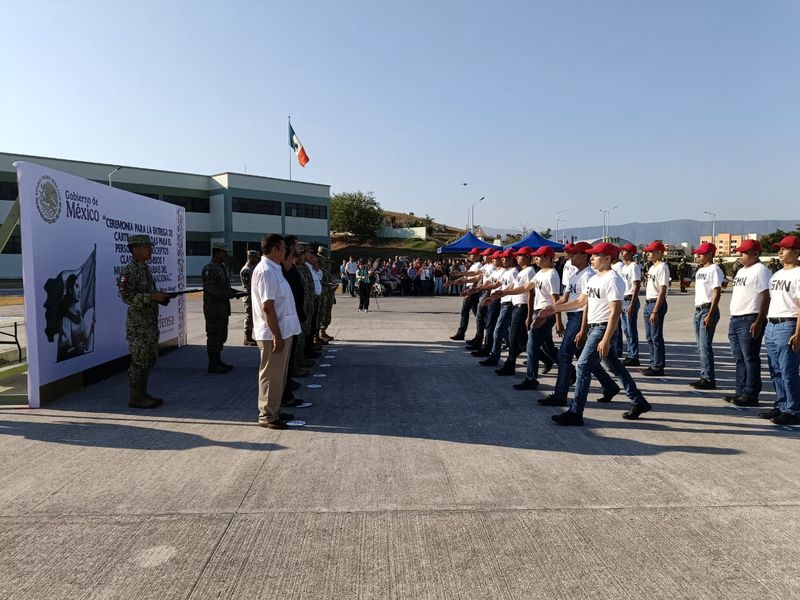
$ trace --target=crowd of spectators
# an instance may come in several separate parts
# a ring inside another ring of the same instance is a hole
[[[347,293],[355,297],[361,287],[357,273],[361,264],[366,265],[369,271],[371,290],[375,295],[436,296],[459,295],[463,290],[463,286],[446,287],[445,282],[466,272],[469,266],[468,261],[450,258],[433,260],[397,256],[391,259],[371,258],[357,260],[352,257],[343,260],[340,266],[340,275],[342,283],[342,294]]]

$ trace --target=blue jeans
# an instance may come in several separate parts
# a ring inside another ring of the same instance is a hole
[[[582,317],[582,312],[567,313],[567,320],[563,337],[558,353],[558,371],[554,394],[560,398],[567,400],[570,383],[569,379],[572,368],[572,362],[577,353],[575,338],[580,329]],[[605,370],[600,362],[589,370],[600,383],[604,392],[611,392],[617,390],[617,385]]]
[[[355,297],[355,289],[356,275],[354,274],[348,274],[347,276],[348,282],[348,286],[351,297]]]
[[[650,317],[653,313],[656,303],[646,303],[644,310],[644,320],[646,336],[650,351],[650,367],[655,370],[663,370],[665,366],[665,346],[663,332],[663,322],[668,308],[666,300],[664,300],[657,316],[657,321],[655,325],[650,322]]]
[[[485,333],[482,346],[482,350],[491,351],[493,346],[494,332],[500,310],[500,301],[493,301],[488,307],[486,319]]]
[[[483,304],[483,300],[488,297],[487,291],[480,294],[474,294],[473,296],[477,297],[476,306],[477,304],[476,315],[476,330],[475,339],[477,343],[482,345],[482,343],[486,329],[487,318],[488,314],[488,307]]]
[[[529,332],[527,347],[527,371],[526,378],[531,381],[538,381],[539,359],[539,353],[542,346],[552,334],[552,330],[556,321],[556,316],[552,316],[546,320],[545,324],[538,328],[534,328],[535,318],[533,318]]]
[[[577,364],[577,377],[575,393],[569,409],[573,413],[582,414],[587,400],[591,379],[591,369],[600,364],[601,360],[597,348],[606,331],[607,324],[591,327],[588,331],[586,342]],[[622,384],[627,396],[631,401],[633,405],[644,405],[646,401],[628,371],[617,356],[612,343],[608,353],[605,363]]]
[[[703,308],[699,310],[695,309],[694,322],[694,327],[701,368],[699,377],[715,383],[715,371],[713,347],[713,338],[720,315],[718,308],[711,317],[709,329],[703,325],[703,321],[709,313],[709,308]]]
[[[621,318],[622,326],[626,342],[628,358],[638,360],[639,358],[638,317],[640,303],[638,298],[633,298],[630,300],[623,300]],[[632,314],[628,317],[627,310],[633,304],[634,308]]]
[[[444,289],[443,284],[443,278],[441,277],[434,277],[434,294],[436,295],[440,295],[442,294]]]
[[[462,305],[460,316],[461,318],[457,334],[463,336],[466,332],[468,325],[470,312],[476,315],[479,298],[477,294],[475,294],[464,298]]]
[[[767,352],[769,371],[776,394],[775,407],[783,413],[788,413],[794,415],[800,414],[800,352],[794,352],[788,343],[790,337],[794,334],[796,323],[792,321],[781,323],[767,323],[764,341]]]
[[[527,304],[513,306],[509,331],[508,355],[503,367],[506,368],[515,368],[516,362],[522,337],[527,335],[527,330],[525,326],[525,321],[527,317],[528,308]]]
[[[512,316],[513,306],[510,301],[501,304],[493,335],[493,342],[490,355],[491,360],[499,361],[503,342],[507,340],[509,336],[509,328]]]
[[[760,352],[763,337],[754,338],[749,329],[758,317],[754,314],[749,315],[732,316],[729,323],[728,336],[733,357],[735,361],[736,375],[736,395],[757,399],[762,389]]]

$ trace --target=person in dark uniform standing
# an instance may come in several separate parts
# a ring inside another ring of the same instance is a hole
[[[229,317],[231,313],[230,302],[237,294],[230,286],[227,264],[228,250],[223,243],[214,242],[212,246],[212,261],[202,268],[203,294],[203,310],[206,323],[207,343],[207,349],[209,361],[208,368],[208,373],[221,374],[229,372],[233,367],[223,362],[221,356],[224,344],[227,340]]]
[[[130,394],[129,407],[147,409],[156,407],[162,404],[163,400],[150,395],[147,390],[149,374],[157,359],[158,353],[159,329],[158,322],[159,304],[166,306],[169,302],[168,296],[157,290],[154,279],[147,264],[152,254],[152,243],[148,235],[134,235],[128,237],[128,246],[134,259],[122,269],[118,282],[119,296],[128,306],[126,322],[126,332],[131,358],[129,372]]]
[[[252,338],[253,323],[251,298],[250,293],[252,273],[255,266],[257,266],[260,260],[259,252],[254,250],[247,251],[247,262],[240,271],[240,276],[241,282],[246,294],[243,298],[243,302],[245,310],[244,331],[244,340],[243,344],[247,346],[257,346],[256,341]]]

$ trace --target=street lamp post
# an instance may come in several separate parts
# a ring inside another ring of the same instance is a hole
[[[109,187],[113,187],[112,184],[111,177],[117,172],[123,168],[124,167],[119,166],[109,173],[108,174],[108,183]]]
[[[708,215],[712,216],[712,243],[716,244],[715,229],[715,222],[717,214],[713,212],[705,211],[703,212]]]
[[[556,242],[560,242],[559,233],[559,224],[562,222],[566,222],[561,219],[560,220],[560,215],[568,211],[565,208],[564,210],[558,211],[556,214],[556,236],[555,240]]]
[[[472,223],[471,227],[473,234],[475,228],[474,223],[475,219],[474,218],[474,212],[475,206],[481,202],[485,199],[485,196],[479,199],[479,200],[472,204],[471,210],[472,212]]]
[[[608,225],[609,219],[608,219],[610,212],[619,207],[615,206],[609,209],[600,209],[603,214],[603,218],[602,239],[603,241],[607,241],[608,233]]]

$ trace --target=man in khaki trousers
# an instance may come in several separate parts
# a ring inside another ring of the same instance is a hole
[[[302,332],[290,286],[283,275],[281,265],[286,253],[285,239],[279,234],[268,234],[262,240],[262,259],[253,271],[251,285],[251,302],[253,309],[253,336],[260,350],[260,360],[258,386],[259,390],[258,405],[259,410],[258,425],[272,429],[287,429],[286,421],[293,419],[293,415],[279,412],[285,383],[293,336]]]

